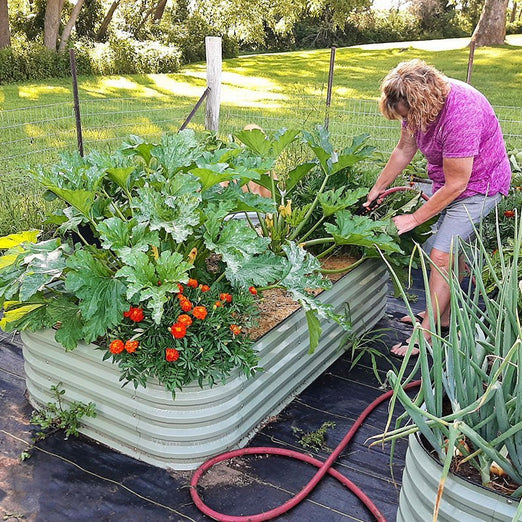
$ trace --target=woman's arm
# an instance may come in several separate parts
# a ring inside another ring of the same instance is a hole
[[[468,157],[466,158],[444,158],[443,163],[443,167],[445,179],[445,183],[425,204],[412,214],[405,214],[392,218],[400,234],[407,232],[428,220],[439,213],[458,197],[467,187],[471,175],[474,157]]]
[[[409,164],[417,151],[417,146],[415,138],[404,126],[401,130],[401,135],[398,143],[391,154],[389,159],[374,185],[368,194],[367,201],[364,205],[369,206],[381,193],[385,191],[390,184],[394,181]]]

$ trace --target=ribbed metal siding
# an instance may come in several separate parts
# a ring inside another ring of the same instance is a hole
[[[454,475],[449,475],[445,485],[438,518],[438,522],[511,522],[519,504],[490,490],[470,483]],[[402,486],[400,494],[397,522],[424,522],[432,520],[435,501],[442,468],[434,459],[427,454],[415,435],[410,435],[406,460],[406,466],[403,473]]]
[[[33,405],[42,405],[51,399],[49,390],[51,385],[61,381],[66,391],[65,399],[96,403],[97,418],[85,419],[82,433],[121,452],[159,467],[183,470],[194,469],[210,457],[231,449],[244,446],[266,418],[276,414],[342,354],[338,344],[344,332],[332,322],[324,323],[320,344],[313,355],[308,355],[308,331],[304,312],[298,311],[257,341],[263,371],[251,380],[238,375],[226,384],[202,389],[196,385],[187,387],[172,400],[171,394],[158,384],[148,384],[146,389],[135,389],[131,383],[122,389],[118,367],[107,361],[102,361],[103,352],[85,344],[68,353],[55,342],[52,331],[23,332],[25,366],[29,396]],[[386,302],[388,274],[384,265],[379,260],[370,260],[355,269],[335,284],[333,289],[323,293],[319,298],[332,304],[339,313],[348,302],[354,327],[359,334],[372,327],[383,315]]]

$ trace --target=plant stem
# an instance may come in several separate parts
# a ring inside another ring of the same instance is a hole
[[[324,214],[316,223],[313,227],[312,226],[309,230],[303,237],[295,241],[299,244],[302,243],[324,222],[325,218]]]
[[[334,250],[338,246],[335,244],[333,245],[332,245],[321,253],[315,256],[317,259],[321,259],[327,255]]]
[[[111,205],[115,212],[123,221],[127,221],[126,219],[117,206],[112,203],[111,204]],[[111,201],[113,200],[102,186],[101,192]]]
[[[327,243],[335,243],[335,239],[331,237],[323,237],[325,238],[320,238],[301,243],[300,242],[301,246],[305,247]]]
[[[290,241],[294,241],[311,216],[316,207],[319,200],[319,196],[324,190],[326,186],[329,176],[330,175],[326,174],[322,184],[313,202],[300,224],[296,228],[289,238]]]

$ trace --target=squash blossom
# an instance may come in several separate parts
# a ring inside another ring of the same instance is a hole
[[[289,199],[286,205],[280,205],[278,208],[279,212],[282,217],[287,217],[291,216],[292,212],[291,205],[292,201],[293,200]]]
[[[165,355],[166,361],[170,362],[174,362],[175,361],[179,358],[179,351],[173,348],[167,348],[165,351]]]
[[[110,343],[109,348],[110,352],[114,354],[118,354],[122,352],[124,350],[125,346],[122,340],[118,339],[114,340]]]

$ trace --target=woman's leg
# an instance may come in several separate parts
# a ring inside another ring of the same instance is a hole
[[[473,223],[477,223],[492,210],[501,198],[500,194],[491,197],[476,196],[455,202],[443,211],[439,220],[436,234],[429,240],[430,256],[433,265],[430,272],[429,283],[429,292],[433,309],[434,321],[442,326],[448,326],[450,315],[450,289],[445,277],[453,267],[453,257],[450,253],[453,248],[453,243],[457,236],[467,241],[474,232]],[[430,324],[429,314],[425,311],[418,315],[423,315],[421,326],[424,330],[426,339],[430,339],[429,331],[436,331],[436,324]],[[399,356],[404,356],[408,348],[409,339],[404,343],[398,343],[391,348],[392,353]],[[464,277],[464,259],[459,255],[459,281]],[[418,349],[414,348],[412,354],[418,353]]]
[[[442,325],[447,325],[449,320],[450,296],[450,288],[446,279],[451,267],[451,254],[432,247],[430,255],[432,266],[429,277],[429,297],[432,303],[434,320]],[[425,338],[429,341],[431,337],[428,331],[436,331],[436,324],[431,324],[430,317],[426,311],[422,313],[423,317],[421,325]],[[391,348],[391,354],[404,357],[408,349],[408,345],[410,338],[404,343],[398,343]],[[415,356],[419,352],[418,348],[413,348],[411,354]]]
[[[449,253],[433,248],[430,254],[432,265],[429,278],[429,290],[430,298],[433,309],[433,313],[435,324],[430,324],[430,319],[429,314],[425,314],[421,325],[423,329],[428,330],[435,331],[437,323],[444,327],[449,324],[450,302],[450,288],[447,281],[448,275],[450,272],[452,263],[451,260],[452,256]]]

